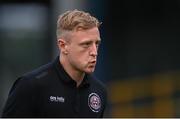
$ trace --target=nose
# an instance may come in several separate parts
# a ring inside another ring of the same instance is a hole
[[[91,48],[90,51],[90,55],[93,56],[97,56],[98,53],[97,52],[98,48],[96,44],[94,43]]]

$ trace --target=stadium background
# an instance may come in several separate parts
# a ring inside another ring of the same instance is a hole
[[[55,33],[57,16],[67,10],[74,9],[84,10],[89,12],[98,18],[103,23],[101,27],[101,33],[102,43],[99,50],[98,63],[96,68],[95,75],[106,84],[108,90],[109,98],[108,110],[105,113],[107,117],[180,117],[180,62],[180,49],[179,45],[180,33],[180,0],[135,0],[123,0],[119,1],[101,0],[20,0],[1,0],[0,3],[0,98],[0,113],[1,113],[10,88],[18,76],[33,69],[45,64],[55,58],[58,53],[56,45],[56,35]]]

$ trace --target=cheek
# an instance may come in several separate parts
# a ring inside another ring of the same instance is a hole
[[[70,45],[68,48],[69,56],[70,59],[81,63],[82,62],[87,62],[89,57],[89,54],[88,49],[85,49],[77,45],[73,44],[74,45]]]
[[[84,63],[88,62],[88,55],[85,53],[81,53],[76,56],[76,60],[80,62],[78,63]]]
[[[84,60],[88,58],[88,50],[84,49],[79,49],[81,48],[77,49],[72,49],[71,54],[74,58],[77,58],[81,60],[81,59],[85,59]]]
[[[88,60],[86,59],[87,57],[86,53],[85,53],[81,51],[73,50],[75,51],[71,51],[69,54],[69,59],[72,60],[79,62],[83,62],[84,60]]]

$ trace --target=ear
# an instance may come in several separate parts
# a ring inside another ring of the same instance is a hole
[[[63,39],[58,39],[57,42],[58,47],[61,53],[65,54],[69,53],[67,51],[67,41],[66,41]]]

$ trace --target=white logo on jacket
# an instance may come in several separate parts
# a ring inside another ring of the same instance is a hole
[[[49,100],[52,102],[60,102],[64,103],[65,102],[65,98],[64,97],[54,96],[50,96]]]

